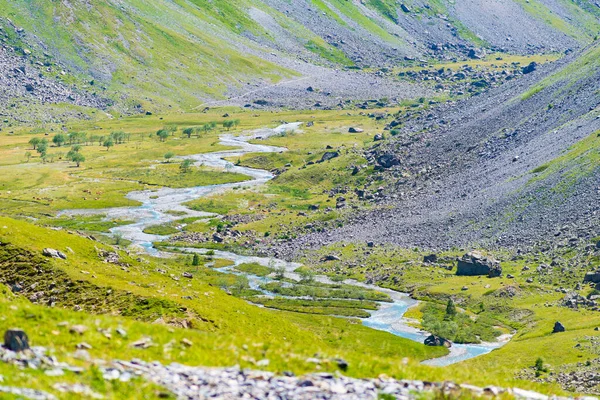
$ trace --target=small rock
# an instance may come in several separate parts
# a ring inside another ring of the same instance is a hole
[[[44,256],[54,258],[66,260],[67,256],[63,253],[57,250],[49,248],[44,248],[46,249],[43,249],[42,253]]]
[[[69,328],[70,333],[74,333],[82,335],[88,330],[87,326],[81,325],[74,325]]]
[[[349,366],[348,362],[343,359],[340,358],[335,360],[339,368],[343,371],[347,371],[347,370]]]
[[[152,346],[152,340],[149,338],[144,338],[132,343],[131,346],[134,347],[144,349],[146,349]]]

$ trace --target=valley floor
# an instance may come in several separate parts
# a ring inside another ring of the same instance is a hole
[[[447,148],[458,139],[466,140],[475,121],[452,113],[457,105],[469,111],[521,93],[537,81],[526,76],[513,83],[507,74],[524,74],[518,65],[532,57],[512,58],[498,66],[499,57],[463,65],[445,65],[448,98],[376,101],[343,105],[340,109],[293,111],[223,107],[196,113],[75,121],[64,125],[16,126],[0,138],[0,265],[2,327],[24,329],[34,353],[3,353],[1,392],[23,387],[44,391],[38,398],[98,397],[119,398],[207,396],[202,381],[225,380],[262,395],[269,389],[307,398],[316,391],[332,398],[349,395],[407,397],[427,388],[431,396],[472,397],[518,387],[546,394],[570,395],[598,393],[600,306],[595,285],[583,281],[586,274],[600,267],[600,238],[590,226],[565,225],[554,237],[521,247],[470,239],[484,222],[466,220],[452,235],[465,235],[464,247],[432,245],[445,240],[443,235],[420,247],[397,238],[425,226],[404,226],[407,204],[436,205],[448,191],[435,190],[437,183],[462,172],[498,170],[499,158]],[[578,107],[586,128],[561,131],[564,142],[525,165],[514,161],[503,184],[550,182],[550,187],[585,188],[597,167],[596,111],[585,104]],[[502,263],[500,277],[457,276],[457,258],[474,249]],[[430,68],[395,70],[414,82],[429,82]],[[447,204],[454,206],[479,197],[458,187]],[[489,141],[504,159],[522,142],[499,144],[495,138]],[[500,230],[521,218],[506,214],[492,225]],[[495,92],[475,89],[482,78],[498,83]],[[511,389],[502,396],[536,398],[542,395]],[[430,332],[440,344],[449,339],[453,347],[423,345]],[[569,62],[547,66],[542,72],[551,77]],[[463,392],[452,385],[425,384],[446,381],[461,382]],[[232,395],[219,384],[211,394]],[[36,398],[36,394],[13,391],[13,395]],[[440,120],[440,114],[452,116],[452,125]],[[545,97],[534,105],[547,109]],[[459,218],[450,209],[443,218]],[[558,321],[565,330],[553,334]]]

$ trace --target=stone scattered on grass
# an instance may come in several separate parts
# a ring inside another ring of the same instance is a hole
[[[132,347],[143,349],[146,349],[152,346],[153,344],[152,339],[146,337],[132,343],[131,344]]]
[[[63,253],[57,250],[49,248],[44,248],[42,252],[43,255],[47,257],[53,258],[66,260],[67,256]]]
[[[69,328],[69,332],[75,334],[83,335],[88,329],[87,326],[83,325],[73,325]]]

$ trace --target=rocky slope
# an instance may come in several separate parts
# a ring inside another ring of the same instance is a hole
[[[79,88],[117,103],[116,111],[129,113],[178,109],[198,109],[204,103],[234,98],[231,103],[238,104],[241,95],[248,104],[266,97],[276,105],[307,107],[305,103],[297,104],[296,82],[301,79],[303,88],[330,82],[327,92],[340,88],[332,97],[361,100],[377,97],[377,93],[396,92],[396,97],[411,98],[428,95],[419,87],[399,86],[386,78],[360,85],[346,85],[349,81],[362,83],[361,77],[333,72],[332,67],[384,67],[419,58],[449,59],[480,55],[487,51],[507,51],[525,54],[575,49],[588,44],[600,29],[600,7],[591,0],[486,1],[473,0],[452,4],[441,1],[426,2],[419,0],[400,2],[385,0],[352,1],[338,0],[306,0],[291,2],[279,0],[245,0],[240,2],[191,0],[186,2],[127,0],[92,5],[86,2],[0,1],[0,36],[9,50],[27,48],[37,58],[51,59],[67,77],[54,76],[54,81],[76,83]],[[95,102],[73,101],[78,104],[96,107]],[[3,76],[11,71],[0,65]],[[53,96],[62,101],[60,90]]]
[[[350,224],[326,236],[317,234],[300,240],[300,248],[311,242],[318,243],[346,238],[380,242],[391,242],[407,246],[444,247],[463,246],[476,241],[491,246],[519,246],[552,240],[569,246],[599,236],[600,175],[598,162],[600,122],[600,66],[599,62],[600,46],[596,44],[581,53],[572,55],[558,64],[546,66],[486,93],[456,104],[452,103],[398,117],[391,125],[399,131],[398,135],[376,145],[366,156],[382,171],[388,186],[382,189],[385,199],[379,202],[393,207],[363,214],[353,218]]]

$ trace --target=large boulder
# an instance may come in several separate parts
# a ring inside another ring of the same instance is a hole
[[[9,329],[5,332],[4,339],[4,346],[8,349],[17,352],[23,351],[29,349],[28,335],[23,330],[19,329]]]
[[[480,252],[471,252],[458,259],[457,275],[462,276],[479,276],[486,275],[491,278],[501,276],[502,270],[500,262],[490,257],[484,257]]]
[[[600,283],[600,270],[598,270],[594,272],[587,272],[584,278],[584,283]]]
[[[328,152],[324,153],[320,161],[318,162],[323,162],[331,160],[331,159],[339,157],[339,152],[335,151],[331,152]]]
[[[46,249],[43,249],[42,253],[44,256],[54,258],[66,260],[67,256],[63,253],[57,250],[49,248],[44,248]]]
[[[387,169],[399,164],[400,163],[396,156],[392,154],[383,154],[377,157],[377,164],[382,167]]]
[[[537,68],[537,64],[536,62],[532,62],[526,66],[522,68],[522,73],[524,74],[528,74],[534,72]]]
[[[430,335],[425,339],[424,344],[428,346],[443,347],[450,348],[452,347],[452,343],[448,340],[438,336],[434,335]]]
[[[423,262],[428,264],[437,263],[438,259],[437,255],[435,254],[430,254],[423,257]]]
[[[352,127],[350,127],[348,131],[350,133],[360,133],[364,132],[364,130],[360,128]]]
[[[553,333],[558,333],[567,331],[566,330],[566,329],[562,323],[558,321],[555,324],[553,329]]]

